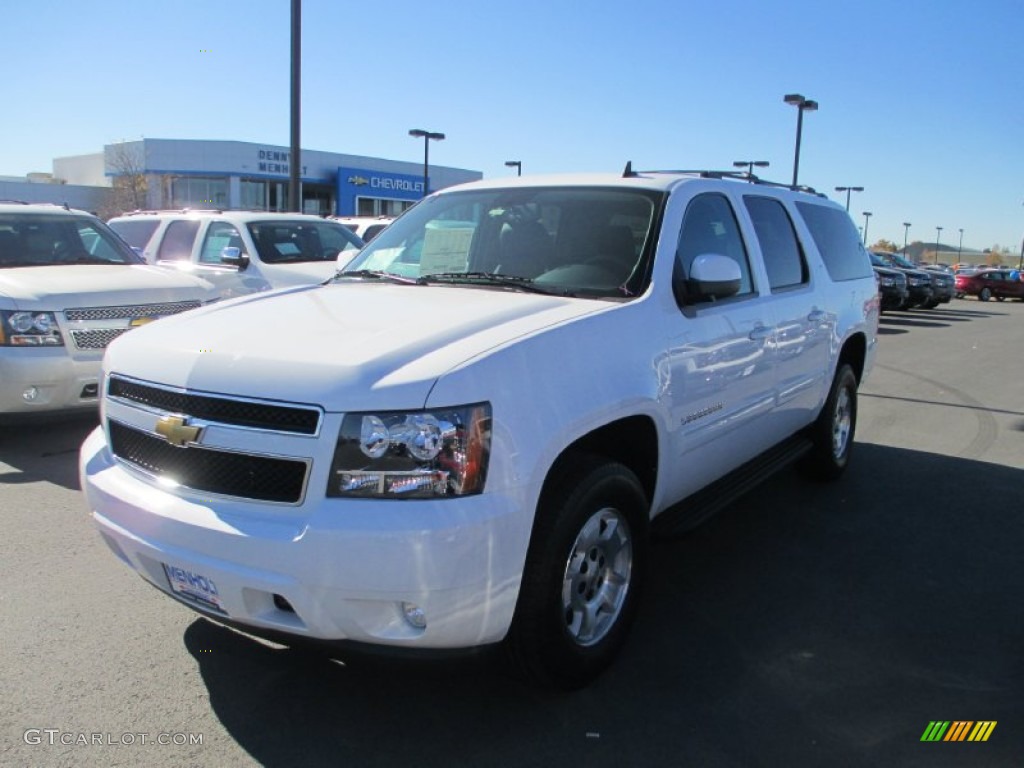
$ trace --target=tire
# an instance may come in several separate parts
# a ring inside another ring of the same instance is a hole
[[[854,442],[857,412],[857,379],[850,364],[841,364],[835,375],[828,397],[817,419],[810,429],[812,447],[801,463],[807,474],[819,480],[831,481],[840,477],[847,467]]]
[[[625,466],[593,455],[570,456],[552,471],[539,504],[512,626],[504,643],[513,666],[531,682],[545,688],[572,690],[586,685],[609,666],[626,639],[642,590],[648,558],[648,502],[637,476]]]
[[[932,300],[920,306],[925,309],[933,309],[937,307],[939,303],[937,300]]]
[[[978,295],[978,299],[981,301],[986,302],[993,296],[990,289],[986,287],[981,289]]]

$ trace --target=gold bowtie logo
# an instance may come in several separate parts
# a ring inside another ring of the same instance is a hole
[[[172,445],[178,447],[184,447],[188,444],[197,442],[202,431],[202,427],[188,426],[184,417],[174,416],[164,416],[157,421],[155,429],[157,433],[163,436]]]

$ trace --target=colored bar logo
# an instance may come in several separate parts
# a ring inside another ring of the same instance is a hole
[[[920,740],[924,742],[950,741],[961,742],[965,741],[978,742],[988,740],[998,721],[930,721]]]

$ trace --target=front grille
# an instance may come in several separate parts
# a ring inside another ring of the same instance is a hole
[[[104,349],[116,338],[128,330],[128,328],[120,328],[116,329],[86,330],[72,330],[71,335],[77,348],[82,349]]]
[[[109,381],[107,393],[109,397],[122,399],[165,411],[183,414],[203,420],[246,427],[309,435],[316,434],[320,416],[319,410],[307,407],[286,406],[194,394],[147,385],[112,376]]]
[[[187,301],[153,304],[82,308],[64,310],[64,315],[67,321],[72,322],[91,320],[129,319],[156,317],[175,314],[200,307],[201,303],[198,299]]]
[[[298,460],[275,458],[227,452],[199,447],[176,448],[162,439],[111,420],[109,426],[111,448],[115,456],[160,478],[171,480],[193,490],[228,496],[273,502],[296,503],[301,500],[307,469],[306,463]]]

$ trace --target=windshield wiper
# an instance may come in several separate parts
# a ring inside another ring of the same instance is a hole
[[[407,285],[416,284],[423,284],[418,278],[405,277],[380,270],[357,269],[357,270],[338,271],[335,275],[329,282],[337,278],[346,277],[378,279]]]
[[[435,282],[442,283],[499,286],[512,288],[528,292],[550,295],[560,295],[571,296],[572,294],[566,291],[554,291],[536,284],[532,278],[487,272],[444,272],[424,275],[419,278],[421,285]]]

